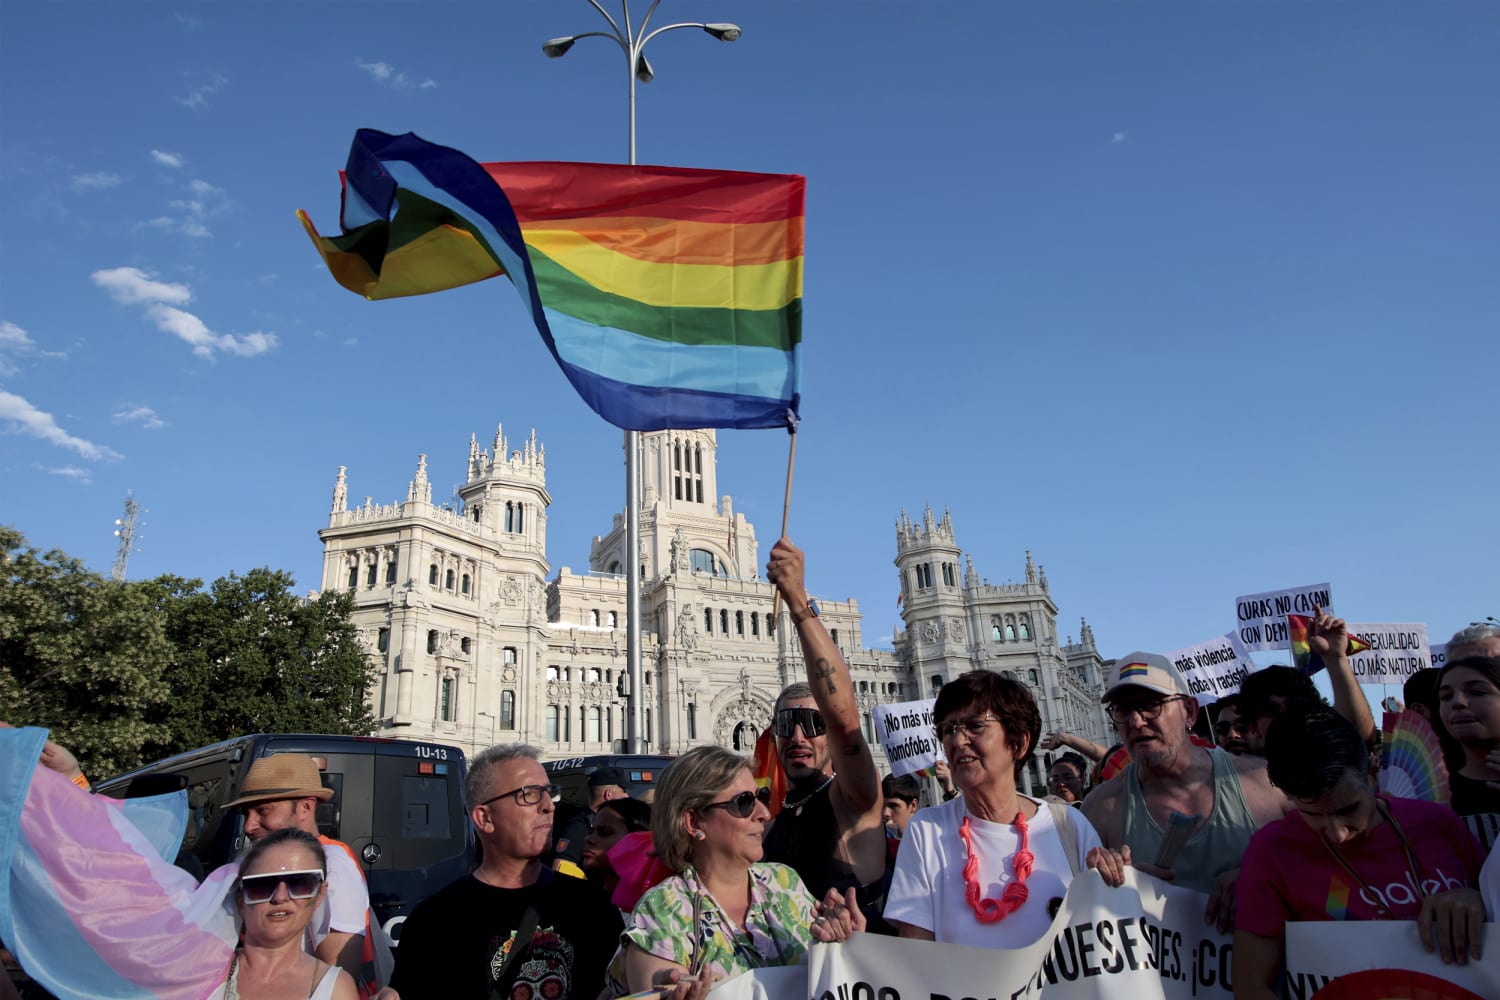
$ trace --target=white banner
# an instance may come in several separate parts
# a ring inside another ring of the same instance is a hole
[[[1441,669],[1447,661],[1447,650],[1448,642],[1434,644],[1429,644],[1430,658],[1430,666],[1435,669]]]
[[[1174,887],[1128,868],[1126,885],[1110,889],[1094,871],[1076,877],[1047,934],[1029,948],[1011,950],[989,949],[862,935],[840,945],[813,945],[808,969],[811,1000],[945,1000],[963,998],[1018,998],[1044,995],[1048,998],[1116,998],[1134,1000],[1156,998],[1230,1000],[1232,993],[1232,949],[1230,939],[1204,923],[1205,894]]]
[[[1374,685],[1383,684],[1401,684],[1414,672],[1431,667],[1431,653],[1429,649],[1426,623],[1386,623],[1362,624],[1348,623],[1348,633],[1370,644],[1371,648],[1349,657],[1357,683]]]
[[[1251,651],[1290,649],[1290,635],[1285,617],[1289,614],[1313,616],[1315,606],[1331,614],[1331,585],[1325,583],[1236,597],[1237,633],[1246,648]]]
[[[1166,654],[1186,680],[1189,688],[1202,706],[1237,692],[1245,677],[1257,669],[1238,634],[1233,631],[1220,637]]]
[[[935,699],[875,706],[871,712],[878,739],[884,749],[893,776],[900,776],[931,767],[939,760],[943,759],[941,748],[935,733],[932,715]]]
[[[1323,995],[1348,1000],[1363,1000],[1431,997],[1452,1000],[1493,1000],[1500,997],[1500,929],[1490,922],[1482,926],[1482,960],[1462,966],[1442,964],[1438,954],[1430,954],[1421,946],[1415,922],[1360,922],[1326,921],[1287,924],[1285,997],[1309,999],[1330,983],[1337,983]]]

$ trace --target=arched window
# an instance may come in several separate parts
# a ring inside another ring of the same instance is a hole
[[[467,573],[462,576],[461,586],[461,590],[464,595],[469,595],[471,588],[471,576]]]
[[[729,632],[729,619],[727,609],[721,609],[719,615],[720,628],[719,629],[720,633],[727,635]]]
[[[356,589],[358,585],[358,566],[350,566],[348,580],[348,588],[352,590]]]
[[[513,665],[517,662],[517,648],[512,646],[505,646],[502,651],[502,661],[504,664]]]
[[[559,669],[556,665],[546,667],[546,679],[549,681],[557,681],[559,678]]]
[[[377,641],[377,650],[382,653],[387,652],[389,648],[390,630],[387,626],[379,629]]]
[[[755,727],[749,721],[738,723],[733,732],[732,741],[734,750],[741,753],[752,753],[759,734],[755,731]]]
[[[610,629],[614,629],[618,627],[617,624],[618,620],[616,611],[609,611],[607,614],[607,624]]]
[[[460,648],[462,653],[466,655],[470,653],[471,649],[471,641],[469,637],[462,637],[460,641]]]
[[[1015,627],[1008,623],[1005,627],[1005,639],[1008,641],[1014,641],[1016,638],[1016,634]]]
[[[992,641],[1001,641],[1002,637],[1001,622],[1000,618],[997,616],[991,618],[991,637]]]
[[[710,551],[696,548],[690,550],[690,568],[692,572],[710,575],[723,575],[722,566]]]
[[[386,562],[386,568],[385,583],[392,584],[396,583],[397,566],[396,559],[393,557]]]
[[[931,680],[931,686],[932,692],[935,696],[939,692],[942,686],[942,679],[940,675],[932,675]]]
[[[376,584],[377,574],[377,567],[376,563],[372,561],[367,568],[367,572],[366,585],[372,587]]]
[[[444,589],[451,591],[454,587],[455,577],[454,571],[450,569],[446,571],[445,576]]]
[[[750,633],[752,637],[759,637],[760,633],[759,628],[759,615],[755,612],[751,612],[749,617],[750,621]]]
[[[438,647],[438,634],[437,630],[429,630],[427,634],[427,652],[430,654],[436,654]]]
[[[1019,638],[1025,640],[1031,638],[1029,626],[1025,618],[1023,617],[1019,625]]]
[[[429,570],[429,575],[428,579],[429,585],[436,586],[438,582],[439,572],[439,567],[435,563],[430,565]]]
[[[745,615],[743,611],[737,611],[735,615],[736,635],[740,637],[745,637]]]
[[[500,703],[500,728],[510,730],[515,729],[515,693],[512,689],[502,691]]]
[[[711,608],[704,608],[704,628],[706,633],[712,633],[713,629],[713,613]]]
[[[1033,687],[1039,687],[1038,671],[1034,669],[1030,669],[1028,672],[1028,676],[1030,683]]]
[[[696,739],[696,705],[690,701],[686,706],[686,711],[687,733],[689,739]]]
[[[588,623],[590,626],[597,627],[600,623],[600,615],[598,609],[591,609],[589,612],[589,618]]]

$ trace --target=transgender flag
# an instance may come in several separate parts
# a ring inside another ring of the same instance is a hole
[[[805,178],[800,176],[653,166],[548,162],[480,164],[459,151],[406,135],[358,130],[342,178],[341,237],[320,237],[305,212],[297,213],[337,282],[371,300],[428,293],[507,274],[554,358],[587,405],[616,426],[631,430],[795,427],[800,398]]]
[[[0,937],[29,975],[62,1000],[148,1000],[203,1000],[222,983],[238,937],[232,917],[222,907],[222,891],[197,892],[196,879],[170,863],[182,838],[187,816],[185,793],[122,801],[89,794],[38,762],[47,735],[45,729],[0,729],[0,900]]]

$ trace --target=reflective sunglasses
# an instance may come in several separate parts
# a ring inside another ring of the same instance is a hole
[[[326,877],[321,869],[307,869],[242,876],[240,882],[241,895],[246,905],[255,905],[269,902],[275,896],[278,886],[285,885],[288,897],[294,900],[307,899],[316,896]]]
[[[821,712],[813,708],[798,707],[800,708],[783,708],[776,713],[773,723],[774,736],[785,738],[792,737],[796,728],[800,726],[805,737],[812,738],[822,735],[826,732],[826,726]]]
[[[555,783],[545,785],[526,785],[495,796],[478,804],[483,807],[507,797],[515,797],[518,803],[523,806],[534,806],[539,804],[544,794],[555,802],[561,794],[561,787]]]
[[[760,801],[758,792],[745,791],[737,794],[732,799],[712,803],[702,808],[705,811],[717,808],[722,808],[729,814],[744,819],[749,818],[754,812],[757,805]]]

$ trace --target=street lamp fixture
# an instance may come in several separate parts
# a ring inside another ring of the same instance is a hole
[[[702,26],[705,31],[717,39],[724,42],[733,42],[739,39],[741,32],[741,27],[731,23],[709,23]]]
[[[644,54],[640,54],[636,62],[635,75],[636,79],[643,83],[649,83],[654,77],[654,72],[649,62]]]
[[[543,44],[542,48],[545,55],[550,58],[559,58],[567,53],[577,40],[573,35],[549,40]]]

